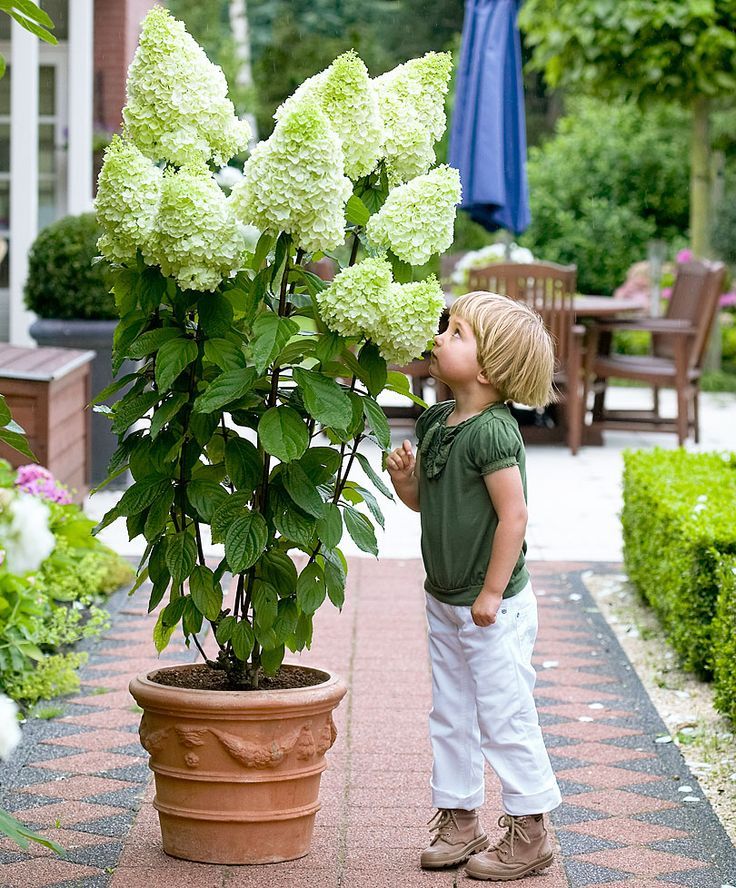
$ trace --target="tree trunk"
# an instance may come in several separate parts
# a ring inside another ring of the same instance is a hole
[[[693,102],[693,122],[691,156],[691,179],[690,194],[691,200],[690,215],[691,243],[694,254],[701,258],[708,258],[710,254],[711,198],[711,155],[710,132],[710,100],[704,96],[700,96]]]
[[[235,47],[235,54],[238,61],[238,68],[235,79],[237,84],[249,97],[249,104],[252,100],[253,82],[249,33],[249,26],[247,14],[247,0],[229,0],[229,17],[231,30]],[[251,127],[253,145],[257,140],[257,130],[255,116],[251,110],[244,115]]]

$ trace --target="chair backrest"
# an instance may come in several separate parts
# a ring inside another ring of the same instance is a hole
[[[527,303],[540,314],[554,340],[558,367],[565,365],[569,351],[574,317],[573,299],[576,289],[576,265],[563,266],[547,262],[537,262],[529,264],[509,263],[495,263],[479,269],[470,269],[468,275],[468,291],[483,290],[500,294]]]
[[[688,357],[688,366],[692,369],[701,369],[707,348],[711,329],[716,316],[725,274],[725,264],[718,262],[695,261],[679,266],[666,314],[667,319],[687,321],[696,327],[696,333],[690,342],[690,351]],[[674,359],[674,338],[665,334],[656,334],[653,338],[653,353],[659,357]]]

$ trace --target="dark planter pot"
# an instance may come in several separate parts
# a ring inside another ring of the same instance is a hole
[[[74,320],[38,319],[30,327],[30,334],[39,346],[63,347],[96,351],[96,356],[92,364],[91,390],[93,397],[113,381],[111,365],[113,335],[117,320]],[[111,432],[110,421],[99,413],[91,413],[91,479],[93,486],[106,479],[109,460],[117,445],[117,437]],[[124,487],[129,482],[124,472],[109,486]],[[133,362],[126,362],[120,372],[121,376],[135,369]],[[107,403],[113,403],[117,396],[113,396]]]

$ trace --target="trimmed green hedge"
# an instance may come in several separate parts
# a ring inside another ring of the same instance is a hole
[[[651,451],[627,451],[624,455],[624,505],[622,516],[625,561],[628,574],[643,596],[658,614],[669,638],[681,658],[684,667],[707,679],[716,678],[718,707],[736,717],[736,576],[731,570],[736,564],[736,456],[656,449]]]

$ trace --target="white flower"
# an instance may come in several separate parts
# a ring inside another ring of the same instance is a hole
[[[383,258],[367,258],[358,264],[343,270],[336,276],[328,288],[317,294],[317,301],[321,316],[329,328],[347,337],[366,335],[370,339],[373,331],[382,327],[384,318],[390,307],[392,279],[391,265]]]
[[[0,543],[6,554],[5,567],[9,573],[20,575],[37,570],[54,549],[56,541],[54,535],[49,529],[50,512],[48,506],[39,498],[30,494],[18,493],[4,510],[3,519],[0,525]]]
[[[413,265],[421,265],[427,262],[432,255],[447,250],[453,242],[456,207],[461,197],[460,177],[458,171],[445,164],[424,175],[415,177],[408,183],[392,190],[379,212],[371,217],[367,225],[366,232],[369,239],[378,246],[391,249],[401,260]]]
[[[0,693],[0,760],[7,760],[21,741],[21,730],[17,720],[18,708],[14,701],[5,696]]]
[[[528,264],[533,263],[535,259],[531,251],[512,242],[508,248],[508,259],[506,245],[502,243],[495,243],[467,253],[456,263],[451,278],[452,283],[462,286],[466,283],[468,270],[472,268],[481,268],[494,263],[508,261],[521,264]]]
[[[219,186],[225,189],[232,189],[236,184],[242,180],[243,176],[242,171],[236,167],[226,165],[216,172],[214,176]]]
[[[278,121],[301,101],[315,102],[327,116],[333,128],[341,139],[345,158],[345,175],[355,180],[372,172],[381,154],[383,137],[383,124],[378,108],[377,96],[364,63],[353,50],[339,56],[326,70],[306,80],[290,98],[280,106],[274,116]]]
[[[379,348],[383,356],[388,362],[403,365],[420,356],[426,349],[429,342],[437,332],[441,313],[445,306],[444,294],[436,278],[432,276],[423,281],[404,284],[394,283],[391,287],[391,300],[381,325],[372,331],[372,338]]]
[[[177,165],[212,162],[221,167],[234,155],[247,147],[250,137],[250,125],[235,116],[233,104],[227,97],[227,84],[221,69],[209,61],[204,51],[188,33],[185,27],[160,6],[154,6],[144,20],[139,45],[129,70],[127,85],[127,103],[123,111],[126,135],[133,140],[140,150],[153,160],[165,159]]]
[[[352,191],[352,184],[344,175],[344,159],[342,145],[327,117],[316,104],[305,101],[297,103],[282,116],[270,138],[256,147],[244,167],[244,179],[234,187],[228,200],[235,214],[241,221],[275,233],[282,231],[291,234],[296,245],[308,253],[331,250],[344,243],[345,227],[344,207]]]

